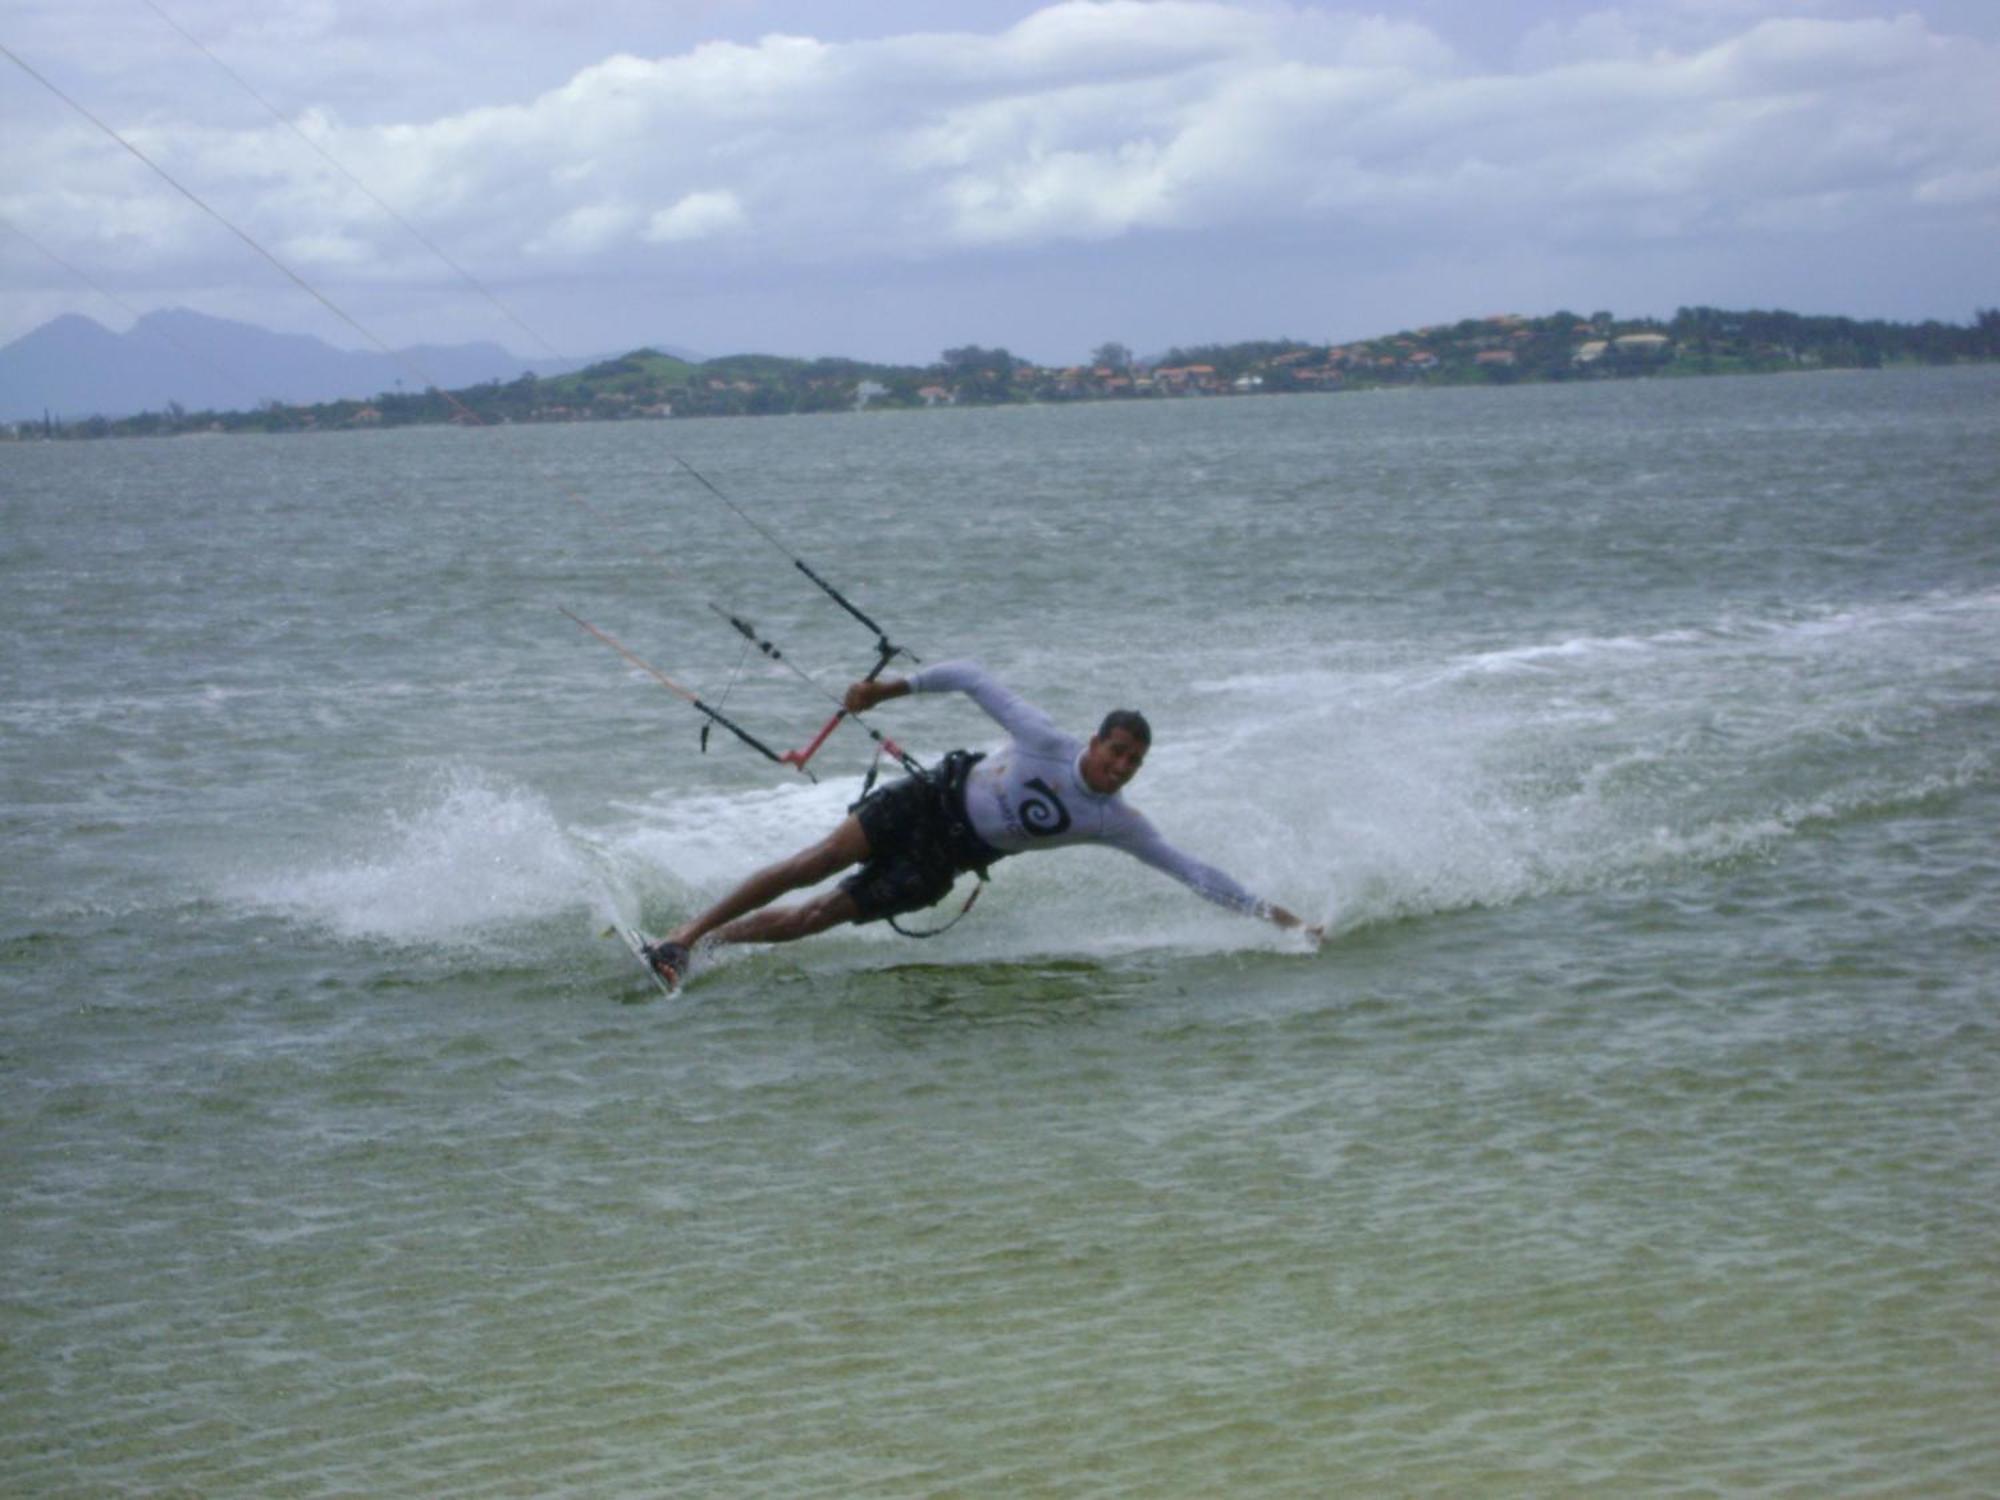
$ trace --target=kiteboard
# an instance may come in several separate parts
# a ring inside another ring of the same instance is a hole
[[[645,951],[652,941],[639,931],[616,923],[611,930],[617,934],[632,953],[635,959],[664,997],[671,999],[678,996],[687,976],[683,973],[677,981],[671,984],[659,972],[646,957]]]

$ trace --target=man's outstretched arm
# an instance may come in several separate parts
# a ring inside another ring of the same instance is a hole
[[[962,692],[969,697],[1013,739],[1026,746],[1047,751],[1078,748],[1061,732],[1046,711],[1020,697],[977,663],[963,660],[934,664],[907,678],[886,678],[855,683],[849,689],[843,705],[852,713],[864,713],[884,700],[912,693]]]
[[[1236,911],[1268,920],[1282,929],[1301,929],[1316,944],[1324,939],[1324,925],[1309,925],[1288,909],[1257,896],[1220,869],[1188,855],[1167,842],[1144,816],[1127,808],[1123,825],[1112,834],[1111,842],[1144,863],[1176,879],[1207,900]]]

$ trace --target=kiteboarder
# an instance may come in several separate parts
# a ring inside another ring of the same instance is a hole
[[[866,713],[883,702],[914,693],[964,692],[1008,733],[1009,744],[989,756],[956,750],[935,767],[868,793],[824,839],[751,875],[720,901],[645,950],[647,959],[671,986],[685,976],[696,944],[787,943],[841,924],[888,920],[941,902],[964,871],[979,873],[1005,856],[1081,843],[1107,843],[1168,874],[1212,902],[1304,933],[1317,943],[1324,931],[1246,889],[1227,874],[1174,848],[1121,795],[1150,750],[1151,730],[1143,714],[1123,709],[1108,713],[1087,743],[1062,732],[1043,710],[1021,699],[973,662],[947,662],[924,668],[906,678],[882,677],[852,683],[843,700],[848,714]],[[779,897],[852,869],[838,885],[795,905],[772,906]]]

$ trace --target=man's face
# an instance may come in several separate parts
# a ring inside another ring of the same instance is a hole
[[[1094,736],[1087,745],[1080,768],[1083,779],[1092,791],[1103,795],[1119,792],[1141,768],[1149,745],[1126,729],[1115,728],[1107,735]]]

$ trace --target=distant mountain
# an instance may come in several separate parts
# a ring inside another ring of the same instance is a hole
[[[283,334],[182,309],[147,313],[127,333],[115,334],[81,314],[62,315],[0,350],[0,421],[33,421],[47,412],[59,419],[124,416],[177,404],[190,411],[252,408],[269,401],[291,404],[369,397],[399,388],[414,392],[422,382],[402,361],[379,353],[341,350],[311,336]],[[547,359],[516,356],[495,343],[414,347],[399,352],[404,360],[445,389],[459,389],[491,380],[512,381],[527,372],[550,377],[581,369],[601,358]]]

